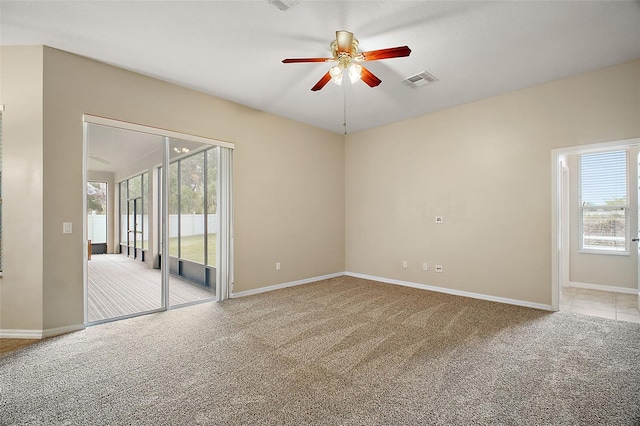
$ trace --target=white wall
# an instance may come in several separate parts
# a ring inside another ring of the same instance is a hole
[[[551,149],[632,138],[640,136],[640,60],[631,62],[487,99],[347,136],[346,145],[346,267],[349,272],[546,305],[551,304]],[[443,215],[444,224],[434,224],[435,215]],[[434,264],[443,264],[444,273],[434,272]],[[429,271],[422,271],[422,262],[429,262]],[[402,260],[408,260],[408,268],[402,268]],[[428,87],[421,89],[428,96]]]

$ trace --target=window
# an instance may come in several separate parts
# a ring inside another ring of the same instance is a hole
[[[626,150],[611,151],[580,155],[580,249],[586,251],[592,251],[604,253],[628,253],[627,245],[628,215],[627,154]]]
[[[129,228],[128,230],[130,234],[129,245],[135,248],[142,248],[142,211],[141,207],[143,195],[142,191],[143,181],[143,175],[138,175],[128,180],[128,202]]]
[[[0,276],[2,272],[2,115],[0,112]]]
[[[127,212],[127,181],[122,181],[124,182],[119,183],[120,205],[119,209],[120,211],[120,245],[124,247],[128,246],[128,236],[127,231],[128,227]]]
[[[217,249],[218,219],[217,210],[217,195],[218,163],[218,149],[207,149],[206,165],[207,185],[207,228],[208,232],[207,239],[207,252],[208,254],[207,265],[216,267]]]
[[[212,267],[216,267],[218,223],[217,210],[218,148],[210,148],[180,158],[170,163],[169,168],[169,195],[168,202],[169,224],[169,256]]]
[[[107,182],[97,182],[89,181],[87,184],[87,237],[91,242],[92,246],[100,244],[106,248],[107,240]],[[99,249],[98,253],[103,253]],[[93,255],[97,253],[92,251]]]
[[[149,250],[148,238],[149,240],[149,206],[148,208],[149,200],[149,182],[148,173],[144,173],[142,176],[142,241],[142,250]]]
[[[204,248],[205,244],[204,221],[204,191],[205,187],[204,174],[204,160],[205,152],[201,152],[180,160],[180,248],[180,258],[202,264],[204,264]]]
[[[169,247],[168,251],[170,256],[179,257],[179,210],[180,212],[178,177],[178,162],[174,162],[169,165],[169,193],[168,202],[169,224]]]
[[[121,248],[128,247],[128,253],[135,256],[135,250],[148,250],[148,205],[149,191],[148,173],[146,172],[128,179],[119,183],[120,201],[120,242]]]

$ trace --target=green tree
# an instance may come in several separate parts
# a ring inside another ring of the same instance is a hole
[[[102,215],[106,214],[107,195],[106,192],[106,183],[98,182],[87,182],[87,211],[98,215]]]
[[[202,152],[180,160],[180,179],[181,183],[180,198],[180,207],[181,213],[189,213],[204,214],[204,152]]]

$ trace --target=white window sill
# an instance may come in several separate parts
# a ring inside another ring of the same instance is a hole
[[[586,249],[585,249],[578,250],[578,253],[583,254],[609,255],[620,256],[629,256],[631,252],[627,251],[622,251],[606,250]]]

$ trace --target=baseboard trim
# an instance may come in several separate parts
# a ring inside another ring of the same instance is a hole
[[[603,285],[586,283],[577,282],[569,281],[569,287],[572,287],[585,289],[603,291],[618,293],[636,295],[640,294],[640,291],[637,289],[623,287],[619,287]]]
[[[554,310],[551,305],[537,303],[476,293],[416,283],[362,274],[350,272],[341,272],[337,273],[300,280],[239,292],[234,292],[229,296],[232,298],[238,298],[305,284],[332,278],[343,276],[347,276],[414,288],[465,297],[531,308],[550,311]]]
[[[43,330],[32,330],[10,329],[0,329],[0,338],[23,339],[42,339],[85,329],[85,324],[79,324],[75,325]]]
[[[238,292],[233,292],[230,296],[230,298],[236,298],[248,296],[267,292],[281,289],[296,286],[310,283],[332,278],[340,277],[345,275],[344,271],[337,273],[314,277],[290,282],[249,290]]]
[[[0,329],[0,338],[15,339],[43,339],[43,330],[31,330],[9,329]]]
[[[553,307],[549,305],[525,301],[500,297],[452,289],[404,281],[356,273],[350,272],[345,272],[345,275],[348,276],[397,285],[425,290],[432,291],[454,295],[489,301],[532,308],[541,310],[554,311]]]
[[[56,328],[43,330],[43,338],[46,338],[55,336],[72,332],[83,330],[87,327],[83,324],[78,324],[74,325]]]

